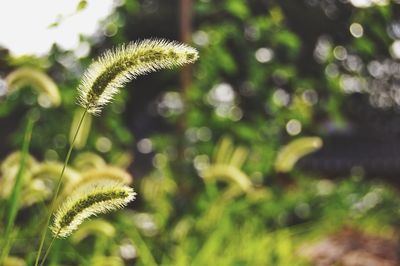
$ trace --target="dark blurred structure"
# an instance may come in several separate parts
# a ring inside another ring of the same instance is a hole
[[[346,129],[339,132],[331,132],[323,137],[324,147],[319,151],[301,160],[298,165],[304,169],[323,173],[329,175],[345,175],[354,170],[362,170],[368,175],[374,176],[378,175],[392,177],[400,173],[400,121],[399,114],[396,108],[386,110],[372,107],[368,100],[368,96],[363,94],[355,94],[345,97],[343,103],[338,103],[344,111],[344,115],[348,120]],[[299,70],[299,74],[305,77],[316,79],[324,75],[324,68],[313,57],[316,43],[321,35],[329,35],[333,43],[351,43],[352,37],[349,33],[348,28],[350,19],[353,14],[353,7],[344,1],[309,0],[305,1],[280,1],[276,3],[272,1],[248,1],[250,10],[256,15],[271,12],[270,8],[278,4],[284,12],[286,22],[288,26],[302,41],[301,52],[296,61],[290,62]],[[218,11],[217,2],[215,14],[207,14],[195,13],[193,18],[187,8],[197,8],[188,1],[169,0],[169,1],[153,0],[155,1],[141,1],[141,12],[134,16],[129,16],[124,33],[128,39],[145,38],[151,36],[189,41],[188,37],[190,27],[187,20],[194,19],[191,23],[195,30],[199,25],[232,19],[228,15]],[[164,120],[156,116],[152,116],[149,107],[163,89],[172,87],[178,81],[162,79],[163,74],[156,74],[155,78],[144,80],[140,79],[132,85],[134,92],[130,100],[126,119],[138,140],[154,132],[173,132],[177,130],[167,125]],[[137,154],[137,163],[134,169],[139,175],[151,167],[150,163],[151,155],[145,155]],[[317,114],[315,123],[320,123],[330,119],[325,115]],[[322,97],[330,98],[328,90],[321,89],[317,92]],[[187,72],[183,73],[182,84],[188,84]],[[250,108],[254,108],[254,101],[247,104],[245,98],[242,104]],[[387,53],[382,45],[375,47],[379,53]],[[397,14],[399,7],[395,6],[393,12]],[[182,24],[182,16],[186,24]],[[183,37],[180,33],[184,29]],[[239,80],[243,77],[235,77]]]
[[[310,155],[303,158],[299,161],[299,166],[304,169],[321,172],[330,175],[345,175],[349,174],[353,171],[366,174],[371,177],[384,177],[396,178],[400,172],[400,115],[398,109],[392,109],[386,110],[375,108],[371,106],[366,95],[355,94],[348,97],[344,103],[344,109],[346,114],[349,119],[349,125],[344,131],[338,132],[334,132],[329,135],[324,137],[324,145],[322,149]]]

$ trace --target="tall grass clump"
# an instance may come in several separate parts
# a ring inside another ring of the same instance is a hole
[[[111,101],[113,97],[125,84],[138,76],[166,68],[172,68],[192,63],[198,59],[198,53],[194,48],[180,43],[159,39],[149,39],[132,43],[107,51],[91,64],[84,74],[78,89],[78,102],[84,109],[71,139],[69,148],[58,180],[45,227],[42,233],[39,249],[36,258],[35,266],[39,265],[39,263],[51,217],[55,209],[63,178],[64,173],[80,130],[87,114],[99,115],[104,106]],[[134,199],[134,193],[125,186],[118,187],[120,193],[116,192],[117,186],[106,187],[102,186],[92,190],[81,191],[78,197],[68,201],[56,214],[52,228],[54,236],[42,260],[42,266],[56,237],[65,237],[81,223],[83,219],[97,213],[102,213],[109,210],[124,206],[130,201]]]

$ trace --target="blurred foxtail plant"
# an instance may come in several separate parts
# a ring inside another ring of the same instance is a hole
[[[20,152],[13,152],[3,160],[0,165],[0,200],[7,200],[12,204],[14,198],[13,193],[17,177],[19,171],[21,158],[25,156],[25,161],[23,174],[19,182],[19,197],[18,204],[14,211],[14,216],[20,209],[27,209],[33,206],[37,206],[52,197],[55,184],[63,166],[61,162],[47,161],[41,162],[28,153],[24,154]],[[80,194],[83,200],[87,197],[94,188],[106,183],[112,186],[116,189],[128,191],[132,190],[128,185],[132,183],[133,179],[131,175],[122,168],[109,165],[99,156],[91,153],[81,153],[76,158],[82,161],[86,161],[97,158],[92,165],[88,165],[79,168],[80,165],[67,166],[64,175],[64,180],[61,192],[57,202],[56,206],[64,206],[61,202],[72,202],[71,196],[75,194],[75,200]],[[0,265],[7,265],[10,260],[8,255],[15,238],[20,230],[10,227],[9,232],[9,241],[2,244],[3,263]],[[96,243],[94,250],[98,250],[94,256],[105,255],[98,247]],[[86,214],[91,213],[95,213],[89,208],[82,209]],[[129,196],[133,196],[131,191]],[[84,188],[88,189],[82,190]]]
[[[4,233],[3,241],[1,241],[0,264],[2,265],[7,258],[9,250],[11,246],[11,236],[21,199],[26,194],[22,194],[22,187],[24,179],[28,178],[26,174],[26,168],[35,163],[29,155],[29,146],[34,124],[38,117],[34,112],[30,111],[27,116],[27,122],[22,147],[20,153],[15,153],[8,158],[7,162],[3,163],[0,170],[4,173],[1,188],[3,196],[6,194],[8,199],[6,208],[7,212],[7,221]],[[39,93],[38,102],[43,107],[56,107],[61,104],[61,99],[58,87],[52,79],[39,69],[28,67],[21,67],[8,74],[5,80],[5,84],[8,96],[20,89],[26,87],[31,87]],[[5,210],[2,206],[0,209],[0,218]],[[9,168],[10,164],[14,166]]]
[[[104,106],[111,101],[113,97],[124,84],[140,75],[146,74],[164,68],[171,68],[191,63],[197,60],[198,54],[195,49],[184,44],[158,39],[150,39],[123,45],[113,50],[107,51],[89,66],[83,77],[78,89],[79,96],[78,103],[84,108],[80,119],[75,119],[76,131],[72,135],[69,148],[56,187],[46,224],[43,230],[40,244],[36,259],[35,266],[39,265],[39,263],[51,217],[55,209],[65,170],[81,128],[87,114],[99,115]],[[52,229],[53,233],[53,238],[40,264],[43,265],[56,237],[65,237],[80,224],[82,220],[96,213],[100,213],[126,205],[130,201],[134,199],[134,192],[127,189],[127,187],[114,185],[109,188],[96,186],[92,187],[93,191],[80,192],[70,200],[56,213]],[[111,207],[103,207],[109,205]]]
[[[305,156],[318,150],[322,147],[323,143],[320,137],[301,137],[292,141],[286,145],[281,148],[278,153],[277,157],[275,161],[275,169],[277,172],[286,173],[291,171],[295,165],[298,160]]]
[[[220,140],[216,146],[211,164],[205,167],[199,173],[205,182],[215,182],[218,180],[224,181],[229,184],[229,188],[226,192],[225,196],[229,198],[243,193],[247,193],[253,190],[254,186],[249,176],[241,169],[248,157],[249,151],[245,146],[239,146],[235,147],[230,137],[224,136]],[[232,196],[228,194],[233,193]]]
[[[44,107],[58,107],[61,103],[61,98],[60,94],[59,89],[55,83],[50,77],[40,70],[30,67],[21,67],[7,75],[5,80],[9,95],[20,89],[24,87],[30,86],[37,91],[39,95],[38,100],[39,104]]]

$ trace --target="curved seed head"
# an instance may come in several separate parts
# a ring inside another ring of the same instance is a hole
[[[58,86],[55,83],[48,75],[41,71],[37,69],[28,67],[22,67],[10,73],[6,78],[7,87],[9,88],[9,94],[23,87],[27,86],[31,86],[36,89],[39,93],[39,97],[43,99],[49,106],[58,107],[61,103],[61,98]]]
[[[113,50],[106,51],[103,55],[91,64],[85,74],[78,89],[79,93],[79,104],[93,114],[99,114],[103,106],[107,104],[123,85],[138,76],[166,68],[171,68],[191,63],[197,60],[198,56],[198,52],[193,48],[184,44],[169,41],[161,39],[149,39],[121,46]]]
[[[132,188],[112,180],[104,181],[95,181],[78,189],[64,202],[55,214],[53,223],[51,229],[55,237],[62,238],[69,236],[85,219],[97,214],[109,212],[113,210],[121,208],[125,206],[134,199],[136,194]]]
[[[286,173],[291,171],[295,165],[298,160],[307,155],[318,150],[322,147],[323,143],[320,137],[301,137],[292,141],[288,144],[281,148],[278,153],[277,157],[275,161],[275,171],[280,172]]]
[[[120,168],[111,166],[104,166],[97,169],[92,169],[81,172],[80,178],[66,184],[63,189],[62,196],[60,196],[60,201],[67,197],[72,192],[76,190],[85,185],[93,183],[95,181],[110,181],[112,180],[121,184],[128,185],[132,183],[133,177],[126,171]]]

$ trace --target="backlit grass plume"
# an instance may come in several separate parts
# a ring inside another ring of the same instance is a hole
[[[125,206],[134,199],[136,194],[132,188],[110,179],[109,181],[101,181],[93,182],[82,187],[77,190],[63,203],[55,214],[54,221],[51,229],[55,238],[64,238],[68,236],[87,218],[91,216],[121,208]]]
[[[96,181],[104,181],[111,180],[119,183],[124,185],[128,185],[132,183],[133,179],[131,175],[126,171],[120,168],[111,166],[104,166],[97,169],[92,169],[84,171],[81,175],[80,178],[72,182],[68,182],[64,187],[61,196],[59,197],[59,201],[62,201],[70,195],[70,193],[82,187],[92,183]]]
[[[9,94],[23,87],[27,86],[31,86],[39,92],[39,100],[42,99],[42,103],[45,103],[46,107],[58,107],[61,103],[61,98],[58,86],[55,83],[50,77],[40,70],[34,68],[28,67],[22,67],[10,73],[6,78],[6,82],[9,89]]]
[[[322,147],[323,143],[320,137],[301,137],[292,141],[288,144],[281,148],[278,153],[275,163],[275,170],[278,172],[286,173],[291,171],[295,165],[297,161],[308,154],[316,151]]]
[[[74,146],[75,149],[81,149],[85,146],[91,130],[92,118],[92,116],[86,114],[82,122],[80,131],[78,133],[75,139]],[[71,145],[78,127],[82,116],[85,111],[81,108],[79,106],[79,108],[75,110],[73,118],[71,125],[70,130],[69,140]]]
[[[104,105],[106,105],[124,84],[138,76],[166,68],[171,68],[191,63],[197,60],[198,54],[195,49],[184,44],[169,41],[161,39],[150,39],[131,43],[106,52],[90,65],[84,76],[78,89],[79,93],[79,104],[93,114],[99,113]]]
[[[247,192],[253,190],[253,185],[249,176],[242,171],[242,167],[248,156],[249,152],[247,148],[243,146],[235,146],[231,138],[225,136],[221,138],[214,151],[213,161],[212,164],[206,167],[201,171],[201,175],[205,181],[214,181],[218,179],[227,181],[238,186],[243,192]]]
[[[47,233],[47,226],[50,224],[51,216],[55,208],[63,179],[64,171],[69,161],[75,142],[78,138],[79,131],[83,124],[87,113],[96,114],[100,113],[102,107],[106,105],[125,83],[140,75],[141,75],[165,68],[171,68],[195,62],[199,56],[195,49],[184,44],[164,40],[150,39],[124,45],[106,52],[91,64],[85,73],[78,88],[78,102],[84,109],[82,116],[77,125],[75,133],[71,137],[71,143],[64,161],[64,166],[60,174],[47,219],[46,226],[43,230],[38,253],[35,262],[35,266],[38,266]],[[134,191],[128,191],[121,194],[115,194],[106,187],[97,186],[88,195],[78,194],[74,199],[67,201],[57,213],[55,219],[53,230],[55,237],[64,237],[68,235],[86,218],[92,215],[122,206],[134,198]],[[43,258],[41,265],[43,265],[51,248],[52,241]],[[115,185],[115,189],[129,189],[127,186]],[[103,198],[99,195],[103,192],[108,192],[109,197]],[[79,212],[73,212],[74,207],[79,207]],[[97,199],[101,199],[104,203],[96,203]],[[118,198],[110,197],[118,195],[122,196]]]
[[[93,169],[103,168],[107,165],[105,161],[102,157],[95,153],[91,152],[80,152],[75,158],[73,162],[73,164],[74,168],[79,170],[80,171],[85,171]]]

